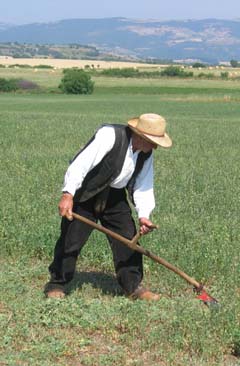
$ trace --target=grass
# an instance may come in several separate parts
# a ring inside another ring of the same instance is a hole
[[[0,95],[1,153],[1,175],[0,179],[1,201],[0,213],[2,224],[0,228],[1,254],[1,266],[0,279],[2,294],[0,302],[0,365],[47,365],[82,366],[124,365],[223,366],[240,365],[240,336],[239,327],[240,301],[239,280],[240,276],[239,253],[239,141],[240,137],[238,91],[236,84],[231,84],[231,98],[224,98],[229,92],[229,83],[223,81],[217,86],[209,81],[194,86],[185,81],[170,82],[169,87],[174,88],[174,93],[170,93],[167,83],[163,84],[164,94],[152,92],[148,81],[139,81],[140,94],[134,92],[138,81],[109,81],[98,78],[96,82],[96,93],[90,96],[81,96],[13,94]],[[48,267],[59,231],[57,208],[64,173],[71,158],[92,134],[99,124],[106,122],[125,123],[131,117],[149,111],[163,114],[168,120],[168,130],[175,143],[170,151],[159,149],[155,151],[155,192],[157,205],[151,219],[161,228],[141,239],[142,245],[179,267],[198,280],[206,283],[210,293],[221,302],[220,310],[209,309],[196,299],[191,287],[174,274],[148,259],[144,260],[145,276],[144,283],[163,296],[157,304],[128,300],[122,296],[115,280],[110,249],[103,234],[94,232],[81,253],[75,278],[69,289],[70,295],[63,301],[46,300],[42,294],[43,287],[48,278]],[[184,94],[184,88],[194,88],[194,93]],[[49,79],[49,86],[56,82]],[[44,77],[47,83],[47,70]]]

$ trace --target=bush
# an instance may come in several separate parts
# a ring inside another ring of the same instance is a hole
[[[65,69],[63,72],[64,75],[59,86],[59,87],[64,93],[71,94],[92,94],[94,87],[94,83],[91,79],[91,77],[88,73],[83,70],[72,68],[74,69]]]
[[[234,59],[230,60],[230,63],[233,68],[235,68],[240,67],[240,62],[239,64],[237,60],[232,60]]]
[[[166,67],[163,71],[162,69],[161,74],[162,76],[177,77],[191,77],[193,76],[193,72],[188,72],[183,70],[176,66],[168,66],[170,67]]]
[[[117,68],[111,68],[113,69],[108,69],[102,70],[101,74],[107,76],[124,77],[138,77],[139,75],[139,70],[134,68],[121,68],[123,69]]]
[[[195,68],[206,68],[206,65],[202,63],[198,62],[196,62],[192,64],[192,67]]]
[[[102,70],[99,74],[101,75],[113,77],[121,77],[132,78],[130,77],[139,78],[158,78],[163,76],[174,77],[179,77],[183,78],[188,77],[193,77],[193,72],[191,71],[187,71],[183,70],[179,67],[175,66],[168,66],[170,67],[166,67],[163,71],[139,71],[139,69],[133,68],[115,68]]]
[[[31,81],[23,79],[13,79],[15,78],[10,79],[0,78],[0,92],[11,92],[19,90],[34,90],[39,89],[39,85]]]
[[[53,69],[54,67],[50,65],[49,65],[39,64],[41,65],[36,65],[35,68],[40,69]]]
[[[31,68],[31,66],[27,64],[13,64],[8,66],[10,68]]]
[[[15,91],[19,88],[17,84],[19,80],[17,79],[10,79],[0,78],[0,92],[8,92]]]
[[[199,73],[198,76],[200,78],[210,79],[214,79],[215,77],[214,73]]]
[[[229,72],[221,72],[221,78],[224,79],[228,79],[229,75]]]

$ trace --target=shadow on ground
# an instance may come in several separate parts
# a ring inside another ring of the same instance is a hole
[[[88,284],[92,285],[93,288],[100,289],[104,295],[120,296],[122,295],[122,291],[120,287],[117,282],[116,278],[113,275],[105,273],[93,271],[88,271],[90,272],[76,272],[73,279],[67,288],[67,293],[69,294],[73,292],[78,289],[81,289],[84,284]]]

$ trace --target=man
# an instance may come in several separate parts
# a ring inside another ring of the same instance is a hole
[[[144,235],[151,231],[153,225],[149,217],[155,206],[153,187],[153,159],[152,150],[159,146],[167,148],[172,145],[172,141],[165,131],[166,127],[166,120],[158,114],[148,113],[128,121],[128,125],[102,125],[83,149],[76,155],[66,172],[62,196],[59,205],[59,212],[62,217],[61,234],[55,246],[54,259],[49,268],[51,278],[45,287],[46,296],[52,298],[61,298],[65,296],[65,285],[72,280],[75,270],[76,262],[80,251],[86,242],[93,228],[86,224],[72,218],[73,211],[95,222],[100,221],[103,226],[131,240],[136,233],[136,227],[131,212],[128,199],[134,203],[139,219],[140,233]],[[125,295],[134,299],[158,300],[160,296],[141,286],[143,275],[142,255],[109,236],[108,240],[112,251],[117,280]]]

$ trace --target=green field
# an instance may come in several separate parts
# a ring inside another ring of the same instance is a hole
[[[1,244],[0,357],[0,365],[126,366],[240,366],[240,258],[239,245],[240,179],[239,152],[240,130],[240,81],[160,79],[162,80],[112,79],[97,77],[95,81],[95,93],[89,96],[70,96],[47,93],[39,94],[0,94],[1,154],[1,175],[0,179],[1,199],[0,212],[1,216],[0,237]],[[170,271],[146,258],[144,284],[163,295],[159,303],[133,302],[121,296],[115,280],[111,255],[105,236],[97,231],[93,233],[81,254],[75,279],[70,287],[70,295],[62,301],[53,301],[44,298],[42,290],[48,278],[48,267],[59,231],[60,220],[57,209],[64,174],[69,161],[100,124],[107,122],[125,123],[130,118],[146,112],[154,112],[165,116],[168,122],[168,131],[173,140],[173,148],[169,150],[159,149],[155,151],[155,182],[156,208],[151,219],[160,228],[141,239],[143,246],[174,264],[207,286],[209,293],[218,299],[221,305],[218,309],[209,309],[197,299],[190,286]],[[31,75],[42,85],[50,88],[58,86],[60,75],[43,70]],[[6,70],[0,70],[1,78]],[[18,73],[30,73],[21,69]]]

